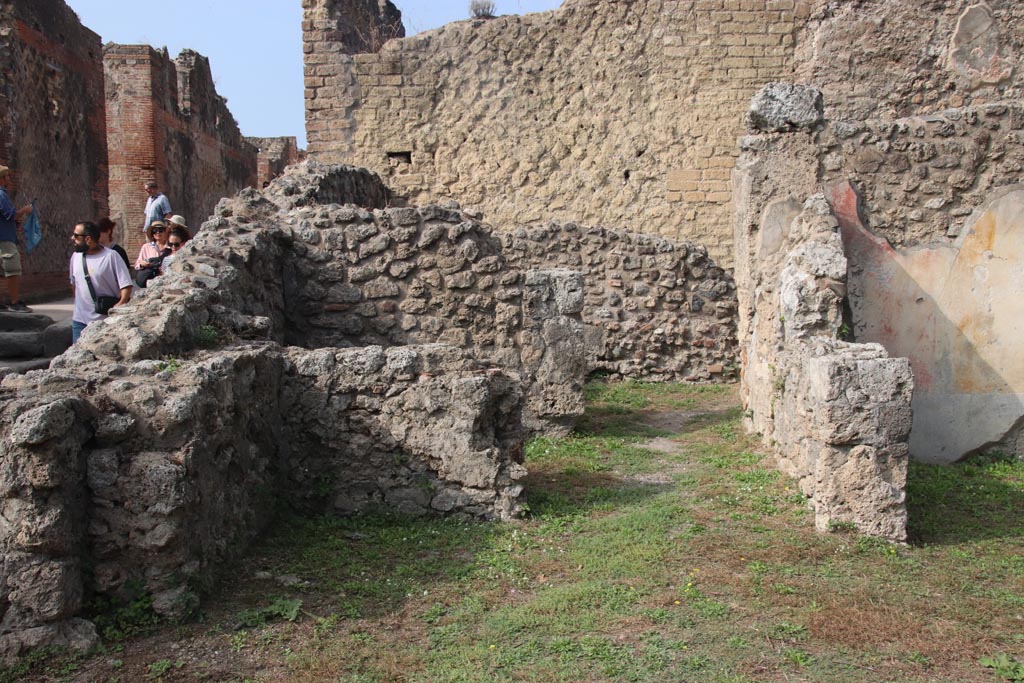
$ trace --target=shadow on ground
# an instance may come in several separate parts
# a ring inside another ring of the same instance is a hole
[[[1013,459],[998,455],[977,456],[968,461],[952,465],[931,465],[911,462],[907,485],[908,535],[910,542],[919,545],[945,545],[996,538],[1024,538],[1024,494],[1019,483],[1010,479],[1015,463]]]

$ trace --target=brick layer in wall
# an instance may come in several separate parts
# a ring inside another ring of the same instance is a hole
[[[223,99],[215,91],[207,59],[187,49],[174,61],[163,51],[143,45],[108,45],[104,50],[104,66],[108,93],[107,117],[110,140],[110,174],[111,216],[119,225],[118,240],[133,257],[145,241],[141,230],[146,197],[142,184],[154,179],[169,199],[174,213],[182,215],[194,231],[212,212],[218,201],[246,186],[256,185],[257,149],[243,139]]]
[[[557,12],[457,23],[385,46],[379,54],[346,55],[330,49],[330,38],[306,32],[307,132],[311,156],[365,166],[379,173],[413,204],[450,196],[498,226],[550,219],[626,227],[639,232],[700,241],[718,262],[731,263],[729,175],[749,98],[764,81],[784,78],[791,73],[793,29],[806,4],[775,0],[751,9],[730,0],[691,2],[648,0],[631,3],[568,2]]]

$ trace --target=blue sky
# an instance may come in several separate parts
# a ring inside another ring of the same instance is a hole
[[[86,26],[100,35],[104,43],[147,44],[157,47],[167,46],[172,58],[184,48],[191,48],[209,58],[218,93],[225,97],[244,135],[265,137],[294,134],[305,147],[300,0],[178,0],[162,3],[140,3],[136,0],[67,0]],[[393,0],[402,13],[408,35],[469,17],[469,0]],[[562,0],[496,0],[497,14],[519,14],[555,9]]]

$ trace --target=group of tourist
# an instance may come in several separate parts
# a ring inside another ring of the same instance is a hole
[[[169,201],[159,190],[155,182],[149,182],[143,187],[149,196],[146,204],[143,228],[147,241],[141,248],[134,265],[134,274],[126,252],[113,239],[114,222],[107,218],[101,219],[98,223],[84,222],[76,224],[72,237],[75,251],[70,264],[71,283],[75,293],[72,320],[72,342],[76,342],[86,326],[106,316],[111,308],[129,302],[134,287],[146,287],[149,281],[160,275],[184,244],[192,238],[184,217],[172,213]]]
[[[192,238],[184,217],[173,213],[168,198],[159,191],[157,184],[151,181],[144,185],[147,196],[143,226],[147,241],[141,248],[133,267],[126,252],[114,239],[115,222],[105,217],[96,222],[83,221],[76,224],[70,236],[74,250],[70,262],[70,280],[74,293],[74,306],[72,318],[72,339],[75,343],[87,325],[105,317],[111,308],[129,302],[134,287],[146,287],[149,281],[160,275],[185,243]],[[0,311],[32,312],[20,298],[21,261],[18,244],[18,229],[22,222],[33,210],[31,203],[16,209],[8,193],[11,170],[0,164],[0,274],[6,281],[10,303],[0,305]]]

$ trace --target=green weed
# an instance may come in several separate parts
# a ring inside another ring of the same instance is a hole
[[[1004,653],[1000,653],[990,656],[982,657],[979,662],[983,667],[992,669],[994,673],[1002,679],[1014,683],[1024,682],[1024,665]]]
[[[196,331],[193,339],[194,345],[200,348],[209,349],[219,346],[222,342],[222,335],[219,329],[213,325],[206,324],[200,326]]]
[[[261,608],[246,610],[239,613],[238,618],[239,628],[253,628],[265,626],[269,622],[281,619],[288,621],[294,621],[298,618],[302,605],[302,600],[278,597],[269,605]]]

